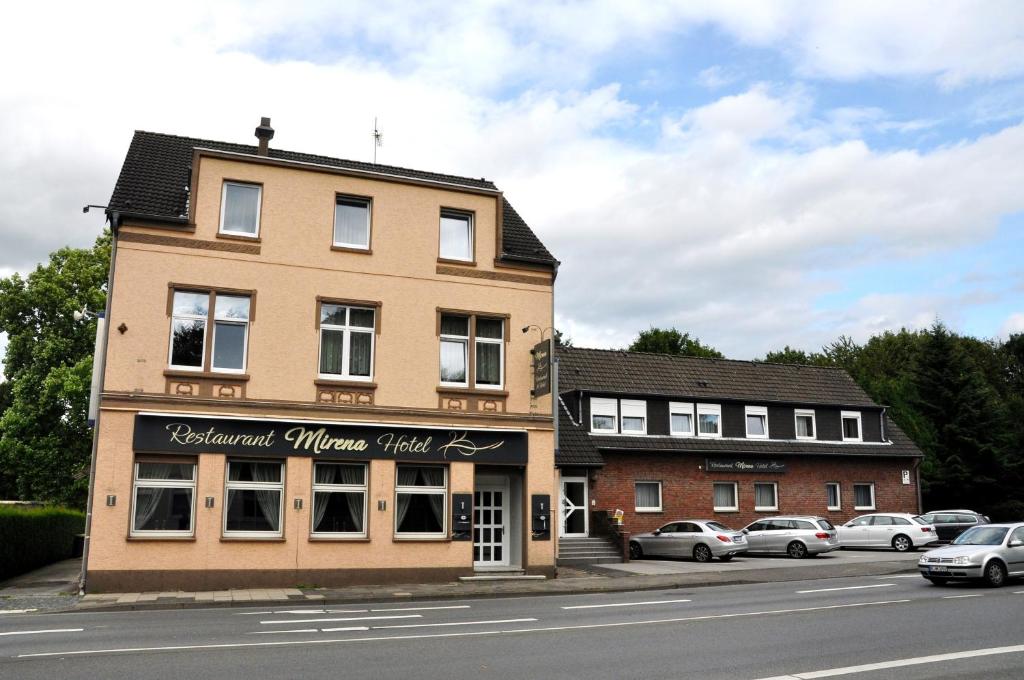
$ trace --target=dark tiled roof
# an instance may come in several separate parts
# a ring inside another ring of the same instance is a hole
[[[604,462],[593,441],[586,429],[573,423],[572,419],[566,412],[565,408],[560,408],[559,431],[559,446],[556,457],[556,466],[603,466]]]
[[[559,388],[564,392],[579,390],[589,392],[617,394],[660,395],[681,398],[712,398],[767,402],[855,406],[877,406],[846,372],[840,369],[719,359],[708,359],[614,350],[574,348],[560,348],[558,352],[559,362]]]
[[[162,219],[176,220],[186,216],[190,167],[194,148],[198,147],[220,151],[252,155],[257,153],[256,146],[141,131],[136,130],[108,205],[108,210]],[[341,169],[391,175],[408,179],[443,183],[471,189],[498,191],[492,182],[485,180],[288,151],[271,147],[268,157],[279,160],[315,164]],[[554,265],[556,261],[529,227],[506,201],[505,205],[503,243],[505,255]]]

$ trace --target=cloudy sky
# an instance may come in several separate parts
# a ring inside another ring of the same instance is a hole
[[[182,1],[171,3],[20,3],[5,10],[0,43],[0,276],[27,271],[61,245],[87,246],[104,226],[101,214],[82,215],[81,205],[106,202],[134,128],[249,143],[260,115],[272,116],[277,147],[369,161],[374,116],[385,133],[380,162],[493,179],[563,264],[557,287],[557,323],[580,345],[622,347],[648,325],[677,326],[736,358],[754,358],[786,344],[811,350],[845,333],[861,341],[880,330],[927,326],[937,316],[961,332],[992,338],[1024,330],[1024,4],[1016,2],[570,2],[553,3],[356,0],[215,3]]]

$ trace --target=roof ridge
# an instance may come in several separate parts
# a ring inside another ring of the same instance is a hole
[[[819,366],[807,364],[771,362],[756,360],[747,360],[727,358],[703,357],[688,355],[678,355],[656,352],[639,351],[624,349],[577,347],[563,347],[559,347],[559,351],[574,351],[578,350],[600,352],[615,353],[629,355],[663,357],[674,360],[696,360],[714,362],[725,362],[754,365],[759,365],[816,369],[842,372],[849,375],[847,370],[838,366]]]

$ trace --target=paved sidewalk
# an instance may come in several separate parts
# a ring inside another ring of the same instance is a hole
[[[823,557],[799,561],[782,558],[754,558],[726,563],[715,562],[702,564],[687,561],[644,561],[633,564],[649,569],[665,562],[676,569],[671,573],[641,573],[608,575],[607,565],[602,565],[601,573],[561,567],[558,578],[547,580],[517,580],[297,589],[243,589],[208,592],[173,592],[90,594],[82,598],[76,608],[80,610],[163,609],[219,607],[302,605],[307,606],[406,601],[636,591],[751,583],[793,581],[916,572],[917,554],[871,553],[852,553],[852,557],[827,560]]]
[[[78,589],[82,560],[80,557],[54,563],[0,583],[0,612],[58,610],[73,607],[78,599]]]

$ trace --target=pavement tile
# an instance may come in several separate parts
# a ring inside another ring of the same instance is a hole
[[[214,601],[215,597],[214,592],[197,592],[195,595],[195,602],[210,602]]]
[[[231,597],[233,601],[250,601],[253,599],[249,591],[245,590],[236,590],[231,592]]]
[[[136,603],[141,595],[141,593],[127,593],[122,595],[115,601],[119,604],[131,604]]]

